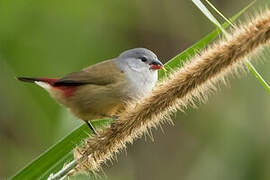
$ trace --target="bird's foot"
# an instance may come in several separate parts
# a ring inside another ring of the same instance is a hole
[[[115,129],[116,125],[115,119],[116,120],[118,120],[120,116],[116,115],[112,115],[111,118],[115,121],[113,122],[112,122],[110,127],[112,128],[110,129]]]
[[[119,119],[120,116],[116,115],[112,115],[111,117],[114,121],[115,120]]]
[[[115,121],[114,123],[113,121],[110,126],[112,128],[110,129],[115,129],[116,125]]]

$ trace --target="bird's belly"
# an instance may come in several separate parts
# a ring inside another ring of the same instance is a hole
[[[72,113],[77,117],[85,121],[96,119],[104,117],[109,117],[117,114],[122,111],[123,111],[125,102],[119,90],[114,87],[106,87],[94,85],[85,85],[78,88],[72,97],[64,98],[63,97],[59,98],[61,95],[57,94],[58,98],[54,98],[60,103],[69,108]]]
[[[90,120],[97,119],[105,117],[110,117],[114,115],[117,115],[121,108],[120,107],[122,106],[121,103],[119,104],[104,104],[103,103],[102,108],[97,105],[96,106],[92,106],[90,103],[89,106],[83,108],[77,107],[70,108],[71,112],[77,117],[82,120],[86,121]]]

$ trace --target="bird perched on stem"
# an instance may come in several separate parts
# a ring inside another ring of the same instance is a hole
[[[18,77],[19,80],[27,82],[33,82],[42,87],[59,103],[68,108],[78,118],[86,122],[95,135],[98,134],[92,125],[90,120],[106,117],[111,117],[116,115],[124,109],[127,102],[141,98],[151,92],[152,89],[155,85],[158,79],[158,74],[157,70],[162,68],[163,64],[158,59],[156,55],[150,50],[143,48],[137,48],[125,51],[116,58],[108,60],[102,62],[88,67],[76,72],[71,73],[62,78],[40,78]]]

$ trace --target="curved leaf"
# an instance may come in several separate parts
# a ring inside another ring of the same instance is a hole
[[[15,180],[34,179],[45,179],[52,173],[54,173],[61,169],[64,163],[69,161],[73,159],[73,155],[72,151],[76,145],[80,144],[82,140],[88,137],[91,132],[89,128],[85,123],[77,128],[68,135],[63,138],[49,149],[34,160],[28,165],[20,171],[13,177],[11,179]],[[111,124],[112,120],[110,119],[104,119],[100,120],[91,122],[95,128],[99,128]]]

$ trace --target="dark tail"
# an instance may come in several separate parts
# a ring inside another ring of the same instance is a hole
[[[36,81],[40,81],[40,78],[36,78],[22,77],[17,77],[18,80],[26,82],[30,82],[34,83]]]
[[[17,79],[21,81],[28,82],[33,82],[31,83],[38,81],[45,82],[53,86],[54,86],[55,82],[59,80],[59,78],[36,78],[22,77],[18,77]]]

